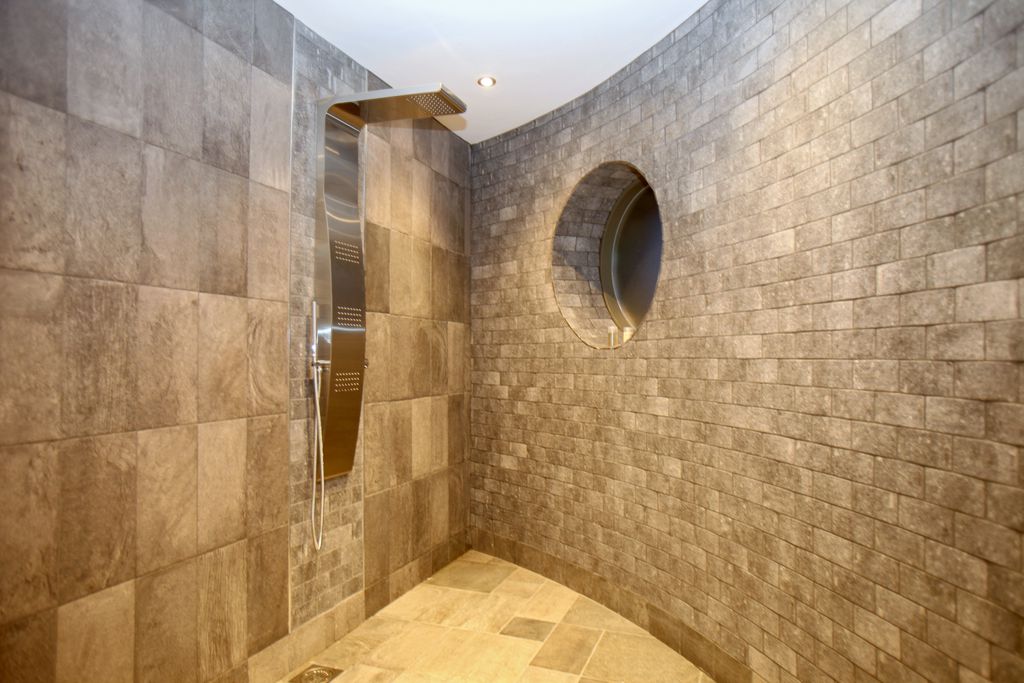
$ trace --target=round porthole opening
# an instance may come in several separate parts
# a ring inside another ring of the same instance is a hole
[[[567,322],[581,340],[597,348],[616,348],[631,339],[651,309],[659,277],[663,243],[661,218],[654,191],[643,176],[633,167],[621,162],[603,164],[586,175],[574,189],[561,214],[555,233],[552,261],[552,277],[556,300]]]

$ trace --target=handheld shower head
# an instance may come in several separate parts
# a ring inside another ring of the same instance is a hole
[[[467,106],[441,83],[423,86],[397,89],[388,89],[366,92],[331,100],[327,113],[357,128],[361,128],[364,124],[406,119],[414,119],[464,113]]]

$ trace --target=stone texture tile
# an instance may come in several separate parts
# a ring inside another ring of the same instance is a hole
[[[288,610],[288,530],[286,526],[248,540],[247,545],[247,635],[248,651],[250,655],[262,649],[288,632],[289,625]]]
[[[0,564],[0,623],[6,623],[56,605],[58,496],[60,484],[56,449],[50,443],[0,448],[0,479],[19,494],[0,497],[0,554],[4,559]]]
[[[221,2],[205,3],[203,14],[203,32],[206,36],[229,50],[243,60],[251,63],[253,55],[253,37],[254,17],[253,0],[225,0]]]
[[[57,417],[62,416],[62,384],[68,381],[64,363],[58,361],[40,365],[37,361],[40,356],[56,359],[63,358],[63,343],[52,334],[52,330],[60,328],[65,298],[65,280],[61,277],[3,270],[0,274],[0,380],[6,390],[0,413],[0,441],[6,444],[57,438],[63,429]]]
[[[143,244],[140,255],[139,281],[146,284],[184,289],[198,289],[200,261],[199,247],[202,215],[200,201],[203,172],[199,162],[148,144],[143,151],[144,174],[141,218]]]
[[[115,283],[70,278],[65,281],[65,291],[62,303],[63,332],[64,382],[61,392],[61,419],[64,432],[69,436],[125,430],[131,423],[130,405],[123,398],[134,390],[133,381],[138,377],[133,361],[133,330],[138,321],[138,295],[136,288]]]
[[[198,481],[197,504],[197,535],[198,551],[203,552],[243,538],[246,530],[246,485],[247,423],[244,419],[198,424],[197,477]]]
[[[203,52],[204,58],[203,81],[204,86],[203,107],[203,161],[240,176],[247,176],[249,168],[250,138],[250,101],[251,77],[249,64],[211,40],[205,40]],[[206,9],[213,7],[228,7],[239,3],[233,2],[207,4]],[[209,28],[211,12],[205,12],[204,18]],[[248,4],[251,11],[251,0]]]
[[[198,560],[198,571],[197,635],[201,646],[198,652],[199,680],[211,680],[244,663],[247,655],[246,629],[247,617],[246,542],[238,542],[200,556]]]
[[[562,621],[566,614],[575,604],[580,597],[574,592],[559,584],[547,581],[525,606],[518,611],[518,616],[542,620],[558,622]]]
[[[146,0],[147,3],[162,10],[169,15],[175,18],[184,24],[194,29],[201,30],[203,25],[202,18],[203,18],[204,0]]]
[[[129,581],[61,606],[57,611],[57,675],[56,680],[66,682],[89,680],[129,683],[134,680],[135,632],[135,582]]]
[[[285,84],[291,84],[292,67],[294,19],[288,12],[272,0],[255,0],[254,7],[253,64],[257,67]]]
[[[42,683],[53,683],[56,679],[57,609],[49,609],[19,620],[0,625],[0,674],[5,680],[18,681],[30,681]]]
[[[135,398],[132,423],[137,428],[142,428],[181,424],[196,421],[197,393],[196,389],[198,312],[197,293],[150,287],[139,287],[137,301],[137,313],[131,343],[131,360],[135,384],[131,393]]]
[[[286,301],[288,296],[288,285],[289,265],[288,258],[289,212],[287,193],[274,190],[251,181],[249,187],[247,239],[247,291],[249,297]],[[287,120],[282,128],[287,131]]]
[[[249,177],[266,186],[285,191],[289,190],[290,174],[290,142],[291,94],[288,86],[254,66],[251,71],[250,138],[253,142],[249,149]]]
[[[577,674],[581,672],[590,658],[591,654],[602,635],[600,631],[567,624],[559,624],[552,632],[531,662],[533,666]]]
[[[564,622],[603,630],[637,634],[644,632],[640,627],[604,606],[586,597],[580,597],[573,604],[564,617]]]
[[[4,3],[0,25],[0,89],[58,111],[65,111],[67,100],[67,34],[68,6],[66,0],[14,0]]]
[[[138,433],[137,500],[137,566],[139,575],[167,566],[196,554],[197,544],[197,461],[198,439],[196,425],[176,427],[145,431]]]
[[[515,617],[501,630],[501,634],[543,642],[551,632],[556,625],[552,622],[537,620],[519,617]]]
[[[172,7],[165,12],[151,4],[145,6],[143,12],[143,110],[142,133],[147,142],[175,151],[194,159],[201,158],[203,146],[203,36],[187,23],[191,9],[181,5],[177,14]],[[191,192],[183,197],[197,196]]]
[[[287,421],[284,414],[251,418],[247,422],[246,453],[246,527],[248,537],[256,536],[286,524],[288,519],[288,446]]]
[[[433,652],[416,666],[415,671],[447,680],[465,680],[516,681],[523,674],[537,650],[539,643],[522,639],[490,634],[469,632],[452,629],[435,643]]]
[[[387,578],[390,567],[388,551],[389,547],[387,540],[390,534],[389,525],[390,521],[389,517],[388,492],[384,491],[367,497],[364,502],[363,532],[364,536],[364,572],[365,580],[368,585],[376,583]]]
[[[142,145],[136,140],[100,126],[70,118],[67,131],[67,208],[65,226],[67,236],[65,259],[68,274],[130,282],[137,280],[142,244],[141,220],[142,176]]]
[[[250,415],[284,412],[286,408],[288,387],[287,380],[288,367],[287,352],[287,309],[285,304],[250,299],[248,303],[248,321],[247,350],[249,362],[248,399]]]
[[[84,439],[57,442],[57,451],[60,485],[57,537],[57,544],[60,549],[57,557],[58,569],[57,592],[62,604],[135,577],[136,563],[137,438],[135,434],[115,434]]]
[[[200,237],[200,290],[207,292],[241,296],[246,295],[248,198],[248,185],[243,178],[206,166],[202,189],[202,221]]]
[[[135,664],[135,681],[163,681],[186,682],[198,680],[197,669],[198,646],[197,633],[197,562],[194,558],[164,570],[141,577],[136,581]]]
[[[0,235],[0,267],[62,273],[65,261],[63,227],[66,208],[64,186],[66,168],[65,115],[5,93],[0,93],[0,208],[5,218],[4,229]],[[14,8],[17,3],[8,3],[4,8]]]
[[[403,401],[367,405],[364,419],[364,468],[365,487],[368,495],[393,487],[403,481],[408,481],[411,475],[412,425],[412,402]]]
[[[197,414],[200,420],[216,420],[246,416],[248,409],[248,387],[249,363],[244,340],[248,332],[248,308],[246,300],[242,298],[204,294],[198,296],[198,322],[199,328],[198,359]]]
[[[367,222],[365,228],[365,236],[364,249],[366,264],[366,304],[367,310],[387,313],[390,309],[390,231],[385,228],[373,223]]]
[[[141,136],[143,91],[142,46],[143,33],[142,0],[69,0],[67,28],[67,105],[68,113],[135,137]]]
[[[430,584],[483,592],[490,592],[500,584],[515,570],[515,566],[510,565],[485,564],[455,561],[430,578]]]
[[[391,328],[386,315],[369,312],[367,316],[366,339],[366,356],[368,363],[364,375],[364,399],[365,403],[388,400],[391,396],[390,387],[391,370],[389,366],[391,338]]]
[[[697,681],[701,673],[693,665],[680,658],[668,647],[649,636],[638,636],[609,632],[602,637],[584,671],[584,675],[602,680],[634,681],[638,683],[650,681]]]

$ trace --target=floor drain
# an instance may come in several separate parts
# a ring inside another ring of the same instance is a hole
[[[325,683],[333,679],[343,672],[342,670],[315,664],[308,667],[298,675],[290,679],[290,683]]]

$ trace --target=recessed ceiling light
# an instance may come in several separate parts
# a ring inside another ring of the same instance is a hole
[[[496,85],[496,79],[492,76],[488,75],[484,75],[477,79],[477,84],[484,88],[490,88]]]

